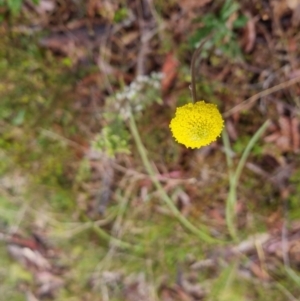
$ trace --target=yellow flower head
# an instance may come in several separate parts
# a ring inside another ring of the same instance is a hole
[[[222,130],[224,126],[224,122],[222,117],[216,105],[212,104],[205,103],[204,101],[199,101],[194,104],[190,103],[176,109],[176,113],[170,124],[170,128],[177,142],[183,144],[187,147],[194,148],[199,148],[207,145],[216,140],[217,137],[220,136]]]

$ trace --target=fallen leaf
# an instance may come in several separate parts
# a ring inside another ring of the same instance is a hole
[[[39,286],[38,292],[38,296],[43,297],[52,297],[56,294],[57,290],[63,286],[64,285],[64,281],[62,278],[58,277],[47,271],[44,271],[36,273],[35,277],[37,282]]]
[[[226,122],[226,128],[229,136],[231,140],[236,141],[238,139],[238,135],[237,130],[234,123],[233,124],[232,120],[228,119]]]
[[[286,0],[287,7],[292,10],[296,9],[300,4],[300,1],[298,0]]]
[[[291,129],[290,120],[288,117],[284,116],[280,116],[278,121],[280,129],[281,135],[276,141],[276,144],[282,152],[290,151],[291,150],[292,136]]]
[[[180,3],[180,5],[183,9],[188,10],[194,10],[198,8],[200,8],[206,5],[212,1],[213,0],[181,0]]]
[[[243,41],[244,46],[243,47],[246,53],[250,53],[253,49],[255,44],[256,36],[256,26],[255,28],[256,19],[252,17],[250,13],[249,13],[244,14],[248,17],[248,20],[245,29]]]
[[[298,27],[300,24],[300,4],[298,0],[298,4],[294,10],[293,13],[292,19],[292,23],[293,27]]]
[[[299,126],[300,125],[299,120],[297,117],[292,117],[291,122],[291,128],[292,142],[292,146],[293,150],[295,153],[299,152],[300,145],[300,141]]]
[[[40,252],[32,250],[28,248],[24,248],[11,244],[13,245],[8,245],[8,250],[11,256],[16,260],[24,267],[33,267],[42,270],[47,270],[51,268],[50,264],[46,258],[42,256]]]
[[[39,301],[34,295],[32,292],[28,291],[26,293],[26,301]]]
[[[250,267],[251,272],[257,277],[262,280],[270,280],[270,276],[269,275],[260,265],[256,263],[252,263]]]
[[[164,76],[161,83],[162,87],[162,92],[163,94],[167,92],[171,87],[177,75],[177,68],[179,64],[178,60],[176,58],[172,52],[171,52],[167,54],[166,59],[164,63],[162,68],[162,72]]]
[[[137,275],[138,276],[132,275],[128,276],[125,280],[124,294],[125,298],[124,299],[128,301],[141,301],[139,300],[147,301],[151,301],[150,286],[146,281],[144,272]]]
[[[221,213],[219,208],[214,208],[208,211],[210,212],[208,213],[211,220],[215,222],[219,225],[224,226],[226,224],[225,221],[224,215]]]
[[[264,142],[269,143],[276,142],[277,140],[281,136],[279,132],[275,132],[269,135],[264,138]]]
[[[300,262],[300,240],[298,239],[294,241],[292,241],[290,242],[289,247],[289,255],[292,261],[295,263],[299,264]]]

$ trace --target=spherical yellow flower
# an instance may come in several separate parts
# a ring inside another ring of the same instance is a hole
[[[218,136],[220,136],[222,130],[224,126],[224,122],[222,117],[216,105],[207,103],[203,101],[199,101],[194,104],[190,103],[176,109],[176,113],[170,124],[170,128],[176,141],[183,144],[187,147],[194,148],[199,148],[203,146],[209,145],[211,142],[215,141]]]

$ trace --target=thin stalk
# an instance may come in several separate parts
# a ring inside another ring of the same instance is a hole
[[[92,228],[97,235],[101,238],[111,243],[117,247],[128,250],[134,250],[134,249],[138,250],[135,246],[121,240],[111,236],[94,223],[92,223]]]
[[[160,194],[162,199],[168,207],[174,216],[174,217],[178,219],[181,224],[192,233],[199,237],[199,238],[207,243],[214,243],[219,241],[213,238],[203,231],[204,230],[199,229],[195,226],[183,216],[174,204],[172,200],[165,191],[161,184],[157,179],[155,172],[151,164],[147,155],[146,150],[143,144],[139,133],[137,127],[133,114],[130,114],[129,127],[134,139],[137,146],[138,151],[140,155],[144,166],[152,181]]]
[[[191,66],[191,78],[192,96],[194,104],[198,99],[197,96],[196,82],[197,74],[196,69],[197,63],[197,59],[199,56],[205,43],[210,39],[213,33],[212,33],[203,40],[195,51],[192,57]]]
[[[102,239],[114,245],[115,246],[125,250],[130,250],[137,253],[142,253],[142,251],[139,247],[123,241],[110,235],[102,229],[94,222],[91,220],[83,213],[82,216],[83,220],[90,223],[90,227],[100,239]]]
[[[236,168],[235,172],[232,171],[232,163],[229,152],[230,152],[230,146],[229,139],[225,130],[222,136],[225,148],[225,152],[229,169],[229,174],[230,184],[228,196],[226,202],[226,221],[229,233],[233,239],[237,238],[236,234],[235,217],[236,219],[235,213],[235,209],[237,200],[236,193],[239,180],[242,170],[250,153],[250,152],[255,144],[267,128],[270,122],[268,119],[258,130],[253,136],[250,140],[246,147]]]
[[[234,210],[236,202],[236,194],[234,180],[233,161],[231,157],[232,152],[228,135],[226,129],[224,129],[222,133],[222,136],[227,163],[228,168],[229,172],[229,190],[226,202],[226,221],[227,227],[231,237],[235,239],[236,237],[235,221],[234,216]]]
[[[258,130],[250,140],[244,151],[236,169],[235,176],[235,184],[237,185],[238,182],[241,174],[241,172],[252,149],[255,144],[261,136],[265,131],[269,125],[270,124],[270,120],[268,120],[264,122],[264,123]]]

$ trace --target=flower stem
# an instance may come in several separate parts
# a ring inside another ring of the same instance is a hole
[[[210,39],[213,34],[214,33],[211,33],[203,40],[195,51],[192,58],[191,67],[191,78],[192,96],[194,104],[198,99],[197,96],[196,82],[197,74],[196,70],[197,60],[197,59],[200,54],[205,43]]]
[[[136,144],[143,163],[152,181],[157,189],[160,193],[162,199],[168,207],[174,216],[174,217],[178,219],[181,224],[192,233],[199,237],[203,241],[207,243],[214,243],[219,241],[213,238],[202,230],[196,227],[182,215],[164,189],[156,177],[155,172],[151,164],[147,155],[146,150],[143,144],[139,133],[137,127],[135,120],[132,114],[130,114],[129,125],[130,130],[132,134]]]

